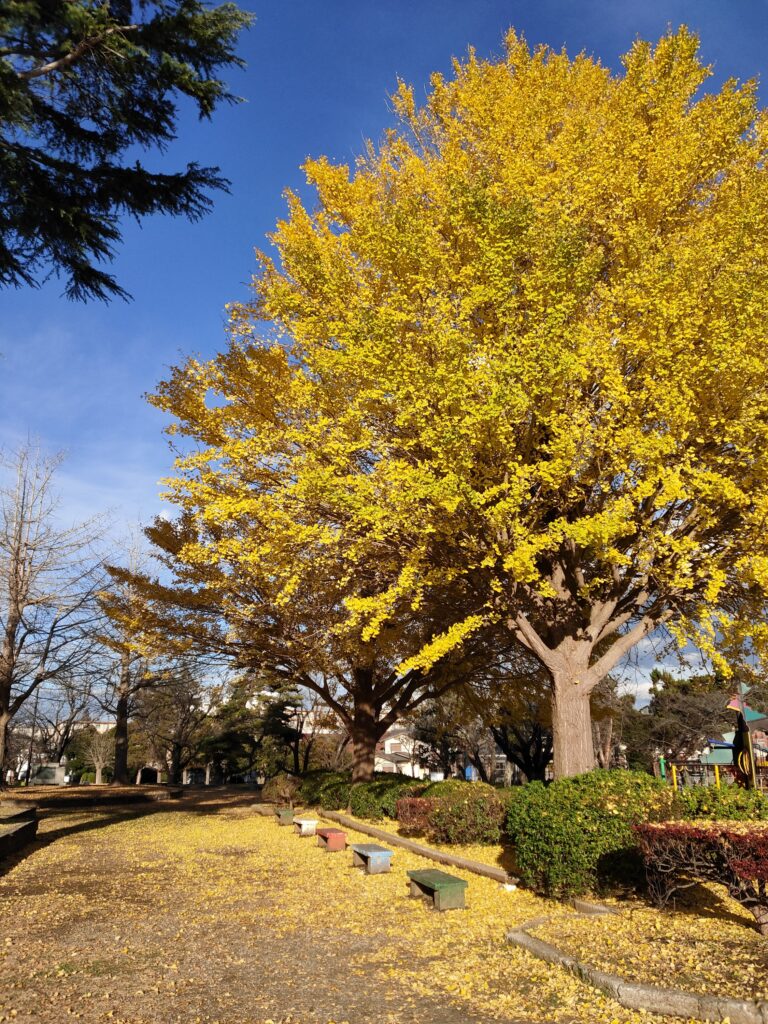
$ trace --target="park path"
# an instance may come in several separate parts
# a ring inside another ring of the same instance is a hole
[[[478,1024],[511,1019],[476,1011],[444,990],[449,980],[433,950],[420,949],[409,933],[382,935],[376,925],[383,881],[349,870],[347,854],[329,855],[244,808],[200,805],[196,808],[78,811],[48,817],[41,825],[40,844],[0,877],[0,1019],[23,1024],[58,1024],[70,1020],[122,1024],[264,1024],[268,1021],[297,1024]],[[424,985],[404,985],[398,975],[421,959]],[[338,891],[324,895],[332,878],[351,890],[340,904]],[[404,899],[401,910],[427,914]],[[440,930],[439,916],[431,913],[432,924]]]

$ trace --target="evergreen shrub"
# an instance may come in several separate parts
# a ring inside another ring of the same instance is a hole
[[[503,835],[506,809],[505,804],[493,787],[478,783],[472,783],[466,789],[437,799],[429,821],[429,835],[436,841],[450,844],[491,845],[499,843]]]
[[[507,830],[516,848],[516,861],[524,883],[539,892],[556,897],[576,895],[595,890],[612,881],[639,881],[641,865],[632,828],[636,823],[668,819],[673,812],[674,794],[671,787],[645,773],[622,770],[597,770],[574,777],[558,780],[547,786],[537,782],[527,784],[510,800],[507,813]]]
[[[735,785],[724,785],[719,789],[713,786],[686,787],[680,790],[676,799],[677,816],[687,820],[738,821],[749,821],[768,820],[768,797],[758,790],[747,790]]]
[[[420,791],[423,787],[423,782],[404,775],[386,773],[381,773],[373,782],[362,783],[352,786],[350,796],[350,812],[357,817],[374,820],[396,817],[396,804],[399,798],[407,794]]]
[[[320,807],[327,810],[344,810],[348,807],[351,788],[351,777],[349,772],[315,771],[309,773],[303,777],[300,792],[301,800],[307,805]]]

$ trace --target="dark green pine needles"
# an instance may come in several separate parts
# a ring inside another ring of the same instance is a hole
[[[153,173],[127,153],[164,147],[175,137],[178,101],[185,96],[196,104],[200,117],[209,118],[218,104],[236,100],[219,76],[228,66],[243,66],[234,49],[238,34],[253,18],[230,2],[211,9],[199,0],[118,0],[106,4],[87,0],[0,0],[0,286],[36,285],[53,272],[65,278],[67,296],[74,299],[126,297],[125,291],[103,268],[120,238],[120,216],[127,214],[139,218],[157,211],[197,219],[211,208],[211,192],[229,187],[217,168],[190,163],[178,173]]]

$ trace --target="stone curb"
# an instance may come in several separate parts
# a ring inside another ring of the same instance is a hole
[[[629,982],[618,976],[600,971],[562,952],[554,946],[529,934],[527,929],[545,923],[539,919],[509,931],[506,936],[507,943],[523,949],[540,959],[569,971],[585,982],[604,992],[626,1008],[705,1021],[721,1021],[727,1017],[731,1024],[768,1024],[768,1003],[724,998],[636,982]]]
[[[412,841],[359,821],[346,815],[330,811],[319,811],[318,814],[322,817],[364,834],[386,841],[390,845],[402,848],[420,856],[492,879],[503,884],[518,884],[518,879],[511,875],[502,868],[498,868],[421,845]]]

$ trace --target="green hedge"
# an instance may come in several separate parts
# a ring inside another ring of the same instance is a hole
[[[396,802],[401,796],[414,795],[423,788],[423,781],[404,776],[387,773],[372,782],[358,784],[352,787],[350,798],[350,809],[352,814],[358,817],[375,820],[396,817]]]
[[[718,789],[713,786],[686,787],[680,790],[676,799],[677,816],[687,820],[747,821],[768,820],[768,797],[756,790],[747,790],[735,785],[725,785]]]
[[[394,818],[396,813],[396,800],[401,796],[416,792],[424,786],[423,782],[404,775],[389,773],[377,773],[373,782],[352,784],[350,773],[332,772],[312,772],[305,776],[301,784],[300,796],[304,803],[320,807],[326,810],[345,810],[349,808],[355,816],[369,819]]]
[[[348,807],[351,788],[351,777],[349,773],[324,771],[314,771],[303,777],[299,796],[304,803],[311,806],[319,806],[327,810],[344,810]]]
[[[548,786],[535,782],[523,786],[510,802],[507,815],[507,830],[516,847],[516,861],[524,883],[539,892],[559,897],[593,891],[607,881],[636,879],[640,864],[631,827],[637,823],[652,820],[664,820],[673,814],[674,794],[668,785],[643,772],[597,770],[579,776],[558,780]]]

